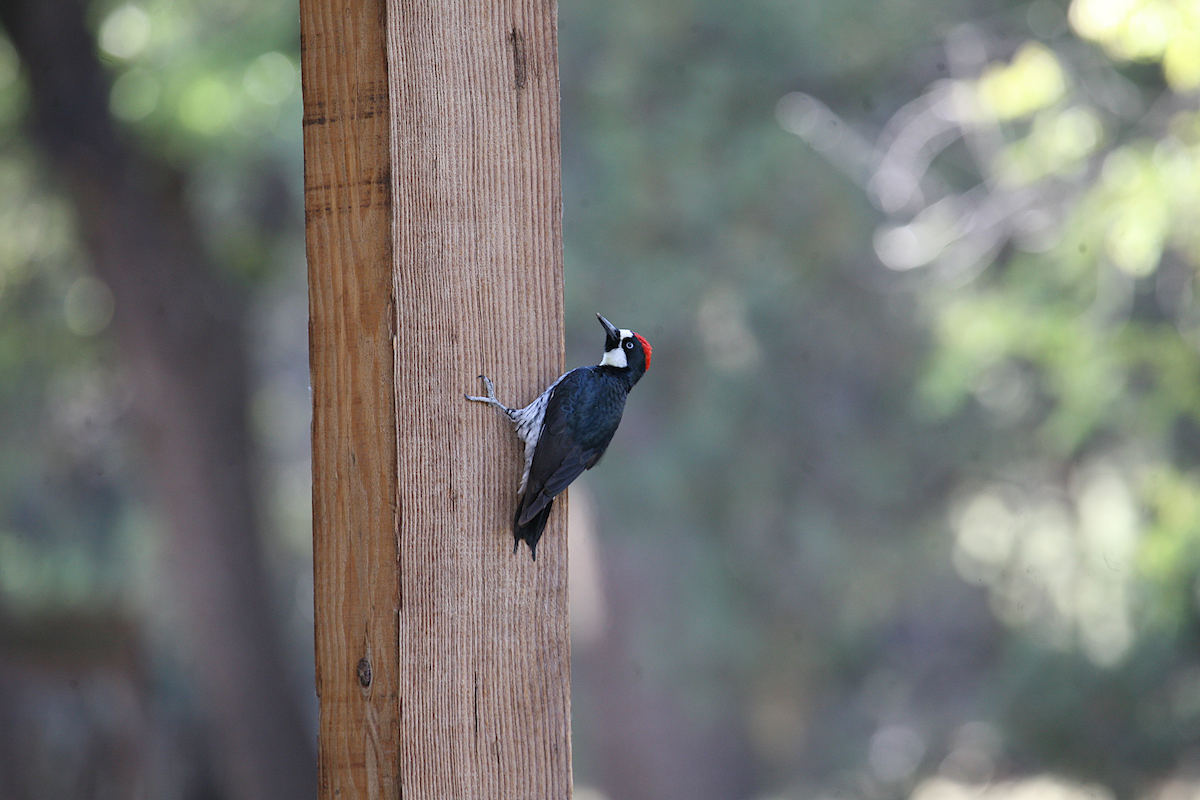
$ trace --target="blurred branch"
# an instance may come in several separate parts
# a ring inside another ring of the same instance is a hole
[[[797,92],[784,96],[776,110],[781,125],[804,140],[857,183],[886,218],[874,236],[875,253],[887,268],[900,272],[928,266],[934,279],[962,284],[978,276],[1010,241],[1027,239],[1060,226],[1068,209],[1073,209],[1089,185],[1090,172],[1083,169],[1054,169],[1030,179],[1014,179],[1004,160],[1011,143],[982,95],[980,72],[986,72],[988,48],[979,29],[963,24],[950,35],[946,47],[951,78],[935,81],[924,93],[898,110],[871,142],[813,96]],[[934,162],[959,141],[969,154],[975,186],[960,191]],[[1038,78],[1054,86],[1059,62],[1053,61]],[[1042,105],[1051,105],[1058,97],[1050,96]]]
[[[246,363],[242,306],[233,289],[221,280],[205,257],[182,201],[177,175],[144,157],[117,135],[108,113],[108,81],[84,22],[86,7],[80,0],[10,0],[0,3],[0,17],[27,69],[32,92],[33,134],[75,202],[79,227],[97,275],[109,285],[116,299],[115,326],[135,396],[135,403],[163,520],[163,582],[173,594],[187,629],[180,632],[181,646],[193,664],[214,729],[220,768],[229,795],[241,798],[301,798],[315,794],[314,756],[286,683],[277,633],[270,613],[253,507],[247,411]]]

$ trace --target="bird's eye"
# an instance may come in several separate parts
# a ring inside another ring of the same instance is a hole
[[[625,349],[632,350],[633,348],[633,340],[629,340],[624,343],[624,345]]]

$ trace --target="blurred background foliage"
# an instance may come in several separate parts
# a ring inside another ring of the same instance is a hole
[[[653,4],[616,0],[559,5],[569,365],[595,362],[595,310],[646,335],[657,356],[604,463],[571,490],[576,796],[611,800],[738,798],[1188,798],[1200,795],[1200,310],[1194,288],[1200,257],[1200,5],[1194,0],[836,0],[675,0]],[[162,540],[120,353],[110,334],[115,294],[91,272],[72,203],[27,122],[31,91],[14,48],[0,40],[0,620],[0,714],[17,721],[0,734],[0,794],[38,796],[233,796],[184,653],[172,589],[157,566]],[[111,84],[106,106],[128,146],[173,168],[209,259],[246,302],[258,511],[274,603],[301,705],[312,720],[308,408],[296,7],[281,0],[145,0],[90,3],[86,16]]]

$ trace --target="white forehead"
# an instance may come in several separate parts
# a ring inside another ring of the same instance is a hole
[[[628,362],[622,343],[627,340],[632,338],[634,334],[630,329],[619,329],[619,340],[616,346],[609,350],[605,351],[601,364],[618,368],[624,368],[628,366]]]

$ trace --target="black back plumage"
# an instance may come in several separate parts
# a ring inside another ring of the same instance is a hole
[[[605,352],[623,349],[626,363],[621,367],[607,364],[575,369],[563,376],[551,391],[526,485],[514,517],[514,546],[522,540],[527,542],[535,558],[537,545],[547,522],[554,498],[582,473],[597,463],[609,445],[621,420],[628,392],[647,370],[649,359],[645,340],[635,334],[629,339],[614,338],[610,333]]]

